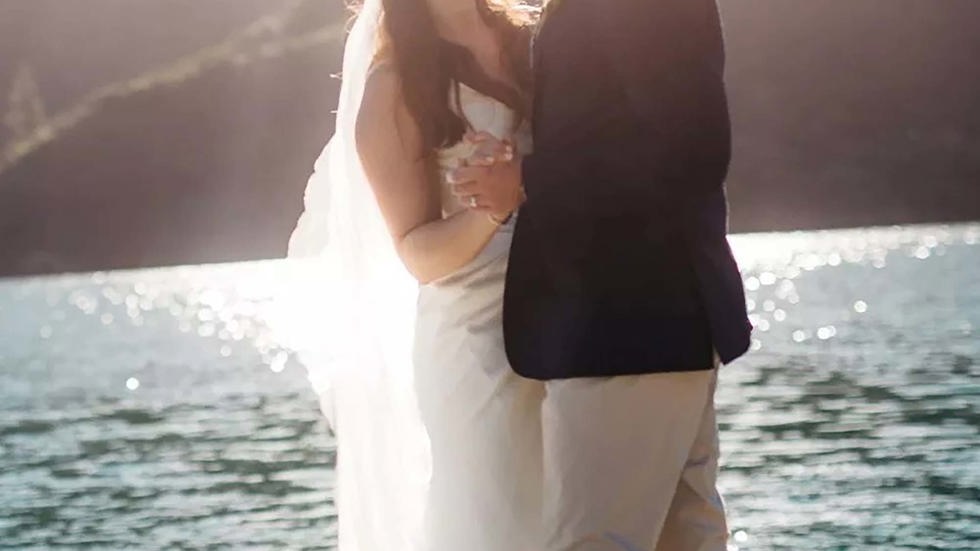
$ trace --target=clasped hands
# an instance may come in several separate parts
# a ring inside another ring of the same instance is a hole
[[[515,154],[514,146],[509,140],[501,140],[486,132],[467,133],[464,139],[474,146],[474,151],[460,166],[446,173],[446,180],[451,185],[453,194],[469,209],[487,213],[489,219],[498,225],[504,223],[525,199],[521,178],[520,158]]]

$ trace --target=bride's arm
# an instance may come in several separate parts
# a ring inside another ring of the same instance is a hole
[[[440,185],[430,160],[423,158],[420,130],[404,104],[396,74],[388,67],[379,67],[368,78],[356,125],[356,141],[358,154],[395,244],[398,254],[409,271],[422,283],[430,282],[452,273],[474,259],[498,229],[483,212],[464,210],[444,219],[442,215]]]

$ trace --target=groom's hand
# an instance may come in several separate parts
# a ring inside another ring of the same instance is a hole
[[[504,162],[498,162],[489,166],[464,166],[451,171],[447,176],[455,196],[468,208],[486,212],[498,220],[505,219],[519,207],[525,198],[521,180],[521,171],[519,158]]]
[[[469,208],[486,212],[499,220],[505,218],[518,208],[525,198],[521,183],[520,162],[515,158],[513,145],[509,141],[501,140],[486,132],[467,133],[464,139],[475,146],[473,153],[466,159],[463,166],[452,171],[446,177],[452,185],[453,192],[463,205]]]

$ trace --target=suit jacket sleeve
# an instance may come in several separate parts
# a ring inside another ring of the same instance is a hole
[[[563,218],[575,211],[584,211],[589,203],[588,197],[593,179],[581,169],[583,158],[594,146],[590,141],[590,130],[603,115],[602,104],[606,101],[590,83],[610,77],[604,53],[596,49],[594,42],[597,37],[587,0],[569,0],[542,25],[534,51],[535,95],[532,124],[533,130],[534,153],[523,160],[523,178],[528,197],[527,209],[543,203],[541,215],[554,214],[556,218]]]
[[[602,125],[608,116],[606,86],[595,86],[612,78],[605,53],[596,47],[597,32],[587,0],[566,0],[556,12],[551,14],[538,32],[533,52],[535,87],[532,121],[534,152],[522,160],[522,177],[528,199],[521,208],[518,224],[522,234],[530,237],[523,239],[523,243],[536,242],[537,257],[553,272],[552,276],[577,273],[568,266],[588,263],[589,251],[599,222],[597,197],[601,192],[608,195],[610,190],[597,180],[591,159],[598,153],[594,129]]]
[[[562,220],[579,220],[606,204],[611,211],[632,204],[666,203],[696,190],[720,188],[727,170],[730,149],[727,107],[722,77],[724,58],[718,12],[714,0],[566,0],[541,30],[537,60],[534,132],[535,153],[524,161],[524,176],[529,208]],[[619,156],[595,138],[611,127],[631,133],[640,147]],[[590,160],[600,158],[601,169],[590,170]],[[608,120],[616,115],[627,120]],[[610,108],[612,102],[627,104]]]

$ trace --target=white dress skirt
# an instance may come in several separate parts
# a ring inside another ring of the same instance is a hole
[[[542,472],[541,423],[542,383],[521,378],[512,371],[505,354],[502,327],[503,294],[514,221],[503,225],[474,260],[453,274],[419,289],[413,358],[419,409],[429,438],[432,468],[424,514],[423,551],[520,551],[536,547],[540,523]],[[469,123],[477,130],[488,131],[500,137],[517,137],[518,148],[527,148],[526,126],[515,136],[512,130],[513,113],[502,103],[462,86],[460,104]],[[464,143],[439,152],[440,167],[445,171],[457,165],[470,151]],[[446,185],[443,210],[448,214],[460,208]]]

